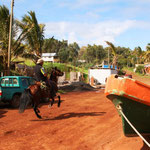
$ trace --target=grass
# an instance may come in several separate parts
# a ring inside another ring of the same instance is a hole
[[[138,76],[142,77],[143,78],[148,78],[149,80],[150,76],[150,75],[143,74],[137,73],[132,70],[135,68],[130,68],[124,67],[123,70],[125,71],[129,71],[137,75]]]
[[[87,69],[84,67],[81,68],[79,67],[74,66],[70,64],[62,63],[58,63],[44,62],[44,65],[43,65],[47,73],[48,73],[50,72],[52,67],[56,67],[62,71],[66,73],[66,79],[69,80],[70,78],[70,74],[71,70],[73,72],[79,72],[83,73],[84,78],[87,80],[89,79],[87,79],[88,75],[88,69]],[[24,64],[28,66],[32,67],[36,65],[32,60],[28,59],[20,58],[18,58],[13,61],[23,61],[25,62],[20,64]],[[14,74],[16,74],[15,72]]]
[[[72,72],[70,71],[77,72],[81,72],[87,74],[88,74],[88,70],[83,68],[76,67],[69,64],[61,63],[52,63],[46,62],[44,63],[44,67],[47,71],[49,68],[56,67],[62,71],[67,72]]]
[[[44,67],[47,71],[48,70],[53,67],[56,67],[60,69],[61,71],[68,72],[72,71],[77,72],[81,72],[87,74],[88,74],[88,69],[82,68],[84,67],[81,68],[70,65],[72,64],[60,63],[56,63],[46,62],[44,63]],[[25,62],[21,64],[24,64],[28,66],[32,66],[30,67],[35,66],[35,63],[30,59],[26,59],[19,57],[14,60],[15,61],[23,61]]]

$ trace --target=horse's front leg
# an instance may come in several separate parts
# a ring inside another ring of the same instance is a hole
[[[33,108],[36,115],[39,119],[43,118],[38,114],[40,112],[38,108],[36,107],[38,106],[34,106]]]

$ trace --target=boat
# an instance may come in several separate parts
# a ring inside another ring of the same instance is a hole
[[[112,102],[115,106],[120,116],[121,116],[123,129],[124,135],[128,137],[133,137],[138,136],[136,132],[133,128],[133,127],[142,135],[150,135],[150,85],[148,85],[137,80],[130,78],[119,77],[118,75],[112,75],[108,76],[106,83],[105,90],[105,94],[108,99],[112,101]]]

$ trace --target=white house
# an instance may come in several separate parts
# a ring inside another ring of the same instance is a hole
[[[46,62],[54,62],[54,58],[56,57],[56,53],[42,53],[42,59]]]
[[[89,69],[89,81],[91,85],[93,84],[92,81],[93,83],[92,79],[97,80],[97,82],[98,82],[103,85],[105,85],[106,79],[106,78],[112,74],[117,74],[117,70],[112,69],[108,68],[96,68],[92,69],[93,68]]]

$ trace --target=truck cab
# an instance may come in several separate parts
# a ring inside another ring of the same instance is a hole
[[[2,76],[4,77],[0,77],[0,100],[3,102],[9,102],[12,106],[12,107],[16,108],[19,107],[20,99],[20,97],[23,91],[31,85],[35,83],[35,81],[32,77],[22,76]]]

